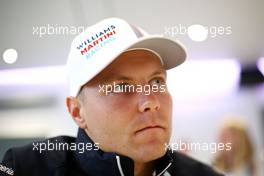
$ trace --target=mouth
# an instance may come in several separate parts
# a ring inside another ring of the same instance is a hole
[[[154,125],[152,126],[148,126],[136,131],[135,133],[137,134],[138,133],[150,130],[164,130],[164,127],[158,125]]]

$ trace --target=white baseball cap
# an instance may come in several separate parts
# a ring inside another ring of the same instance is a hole
[[[117,18],[108,18],[91,26],[74,38],[68,57],[67,65],[67,69],[69,81],[70,93],[71,96],[77,96],[82,86],[88,82],[110,64],[115,59],[124,52],[136,48],[144,48],[154,52],[159,55],[162,60],[163,65],[166,70],[170,69],[184,62],[186,58],[186,51],[181,43],[164,37],[160,35],[149,35],[139,27],[133,26],[121,19]]]

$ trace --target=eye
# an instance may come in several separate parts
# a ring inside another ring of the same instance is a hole
[[[114,87],[114,88],[113,92],[116,93],[126,93],[130,92],[129,86],[131,86],[127,83],[119,83],[121,84],[116,84]]]
[[[158,86],[162,85],[166,83],[165,79],[161,77],[156,77],[158,78],[155,78],[150,81],[150,85],[154,86],[152,85],[158,85]]]

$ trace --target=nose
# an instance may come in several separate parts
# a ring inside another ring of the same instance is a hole
[[[144,93],[140,95],[138,106],[138,110],[141,112],[154,111],[156,111],[160,109],[160,103],[156,95],[152,93],[148,94],[150,95],[145,95]]]

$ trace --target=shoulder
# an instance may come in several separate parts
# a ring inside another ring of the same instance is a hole
[[[173,152],[174,164],[173,162],[172,169],[172,173],[178,171],[176,172],[180,174],[179,175],[189,176],[193,175],[198,176],[223,176],[223,175],[215,171],[209,166],[188,156],[184,154],[182,154],[178,152]]]
[[[43,172],[51,171],[55,169],[64,165],[67,159],[71,158],[71,152],[66,147],[61,150],[57,150],[58,145],[69,146],[70,144],[75,142],[75,138],[67,136],[59,136],[57,137],[51,138],[41,141],[31,143],[22,147],[15,147],[10,149],[6,152],[3,160],[2,165],[13,170],[15,174],[19,173],[22,175],[30,173],[34,173],[34,171],[38,171],[43,170]]]

